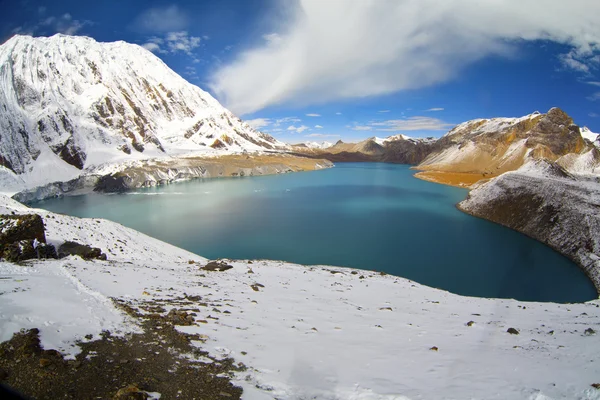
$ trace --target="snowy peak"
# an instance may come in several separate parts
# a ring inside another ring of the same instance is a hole
[[[326,141],[319,142],[313,141],[308,141],[310,142],[305,142],[300,144],[302,147],[302,145],[308,148],[313,149],[326,149],[333,146],[334,144],[330,142]]]
[[[588,127],[584,127],[580,129],[581,136],[585,139],[586,139],[593,143],[596,147],[600,147],[600,135],[591,131]]]
[[[4,134],[0,138],[0,164],[16,174],[44,175],[41,169],[49,164],[55,165],[67,176],[56,176],[55,180],[75,175],[83,168],[115,160],[194,152],[213,154],[235,152],[285,149],[286,145],[265,134],[256,131],[223,107],[208,93],[186,81],[150,52],[139,46],[122,42],[100,43],[90,38],[61,35],[36,38],[16,35],[0,47],[0,129]]]

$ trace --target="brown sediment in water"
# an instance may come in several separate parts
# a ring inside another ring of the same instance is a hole
[[[476,183],[482,180],[487,180],[493,178],[498,175],[491,174],[469,173],[437,171],[422,171],[415,174],[414,177],[420,179],[431,182],[462,188],[469,188]]]

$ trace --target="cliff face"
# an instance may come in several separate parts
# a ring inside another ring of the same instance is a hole
[[[472,215],[486,219],[514,229],[547,244],[576,262],[590,276],[600,293],[600,217],[598,201],[600,197],[600,184],[599,178],[575,176],[571,175],[556,163],[545,160],[537,160],[530,162],[517,171],[506,173],[474,188],[465,200],[458,205],[459,209]]]

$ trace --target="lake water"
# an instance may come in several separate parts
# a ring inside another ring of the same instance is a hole
[[[272,176],[198,180],[116,195],[93,194],[41,201],[34,206],[75,216],[107,218],[208,258],[257,259],[274,259],[306,264],[321,264],[382,271],[456,293],[471,296],[512,298],[537,301],[576,302],[598,298],[591,282],[575,264],[546,246],[517,232],[458,211],[454,205],[465,198],[467,190],[416,180],[408,166],[372,163],[339,163],[332,169]]]

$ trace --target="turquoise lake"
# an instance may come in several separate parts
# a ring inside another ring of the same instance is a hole
[[[404,165],[369,163],[338,163],[334,169],[270,176],[198,180],[121,194],[91,194],[40,201],[33,206],[75,216],[106,218],[211,259],[219,258],[284,260],[304,264],[322,264],[380,271],[410,279],[423,284],[470,296],[511,298],[534,301],[577,302],[598,298],[593,284],[574,263],[546,246],[515,231],[462,213],[454,205],[466,197],[467,190],[422,181],[413,177],[414,172]]]

